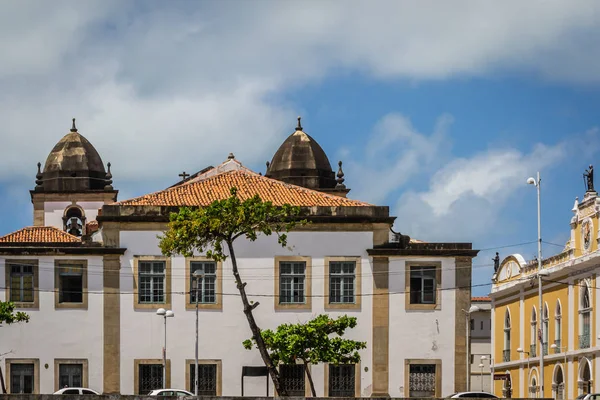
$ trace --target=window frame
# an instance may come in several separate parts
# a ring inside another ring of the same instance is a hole
[[[360,256],[329,256],[324,258],[324,309],[334,310],[337,309],[361,309],[362,299],[362,265]],[[354,281],[354,303],[330,303],[330,281],[331,283],[330,266],[331,262],[355,262]]]
[[[89,380],[88,382],[89,374],[89,366],[88,359],[68,359],[58,358],[54,360],[54,390],[56,391],[60,390],[60,365],[77,364],[82,364],[82,385],[81,387],[85,388],[89,387]]]
[[[214,364],[216,365],[216,397],[222,396],[222,359],[199,359],[198,362],[199,365]],[[195,359],[185,359],[185,376],[186,388],[189,392],[194,393],[195,391],[195,387],[189,387],[190,383],[191,375],[191,368],[195,368]]]
[[[441,310],[442,306],[441,294],[442,280],[442,261],[406,261],[405,266],[405,310]],[[427,303],[423,304],[419,303],[412,304],[410,301],[410,280],[412,268],[422,268],[425,267],[435,268],[435,303]]]
[[[13,302],[16,309],[39,309],[39,260],[35,259],[6,259],[4,264],[5,268],[5,297],[9,301],[11,297],[12,282],[11,277],[12,266],[17,265],[31,265],[33,273],[33,302]]]
[[[304,371],[303,375],[304,381],[304,390],[305,392],[304,397],[312,397],[312,391],[311,393],[310,383],[307,376],[306,372]],[[286,365],[282,363],[278,363],[280,364],[276,365],[281,378],[281,365]],[[295,365],[300,365],[304,368],[305,368],[301,361],[297,361]],[[313,373],[312,372],[312,366],[310,363],[308,366],[309,372]],[[274,393],[276,397],[279,397],[279,394],[278,394],[276,389],[274,389]]]
[[[191,265],[194,262],[211,262],[216,264],[216,268],[215,272],[216,277],[215,284],[215,303],[198,303],[198,308],[201,309],[222,310],[223,304],[222,297],[223,278],[222,280],[223,268],[223,262],[216,262],[206,257],[187,257],[185,260],[185,280],[186,294],[185,298],[186,304],[186,310],[195,310],[196,306],[195,302],[191,302],[192,298],[190,290],[192,286]]]
[[[361,397],[361,367],[360,362],[354,364],[355,370],[355,374],[354,397],[358,398]],[[324,363],[324,397],[330,397],[330,386],[329,382],[330,370],[330,363]]]
[[[435,393],[434,397],[441,398],[442,372],[442,359],[404,359],[404,379],[405,383],[404,388],[404,397],[409,399],[410,389],[410,365],[435,365]]]
[[[147,393],[141,394],[139,392],[139,381],[140,383],[139,369],[140,365],[159,364],[162,366],[163,362],[163,359],[134,359],[133,365],[134,369],[134,395],[142,395],[146,397]],[[166,383],[165,387],[170,389],[171,385],[171,360],[167,358],[166,363]]]
[[[54,259],[54,287],[55,309],[88,309],[88,261],[85,259],[80,259],[76,260],[72,259]],[[82,302],[60,302],[60,268],[63,266],[80,266],[82,270]]]
[[[133,296],[134,310],[147,310],[149,309],[154,310],[158,308],[171,308],[172,300],[171,288],[172,280],[172,260],[170,257],[158,256],[148,256],[134,255],[133,260],[133,264],[134,268],[133,273],[133,288],[134,292]],[[139,301],[139,262],[158,262],[161,261],[165,263],[164,284],[164,302],[158,303],[143,303]]]
[[[12,394],[12,389],[11,385],[12,381],[12,375],[11,366],[17,364],[33,364],[34,369],[33,386],[33,394],[40,394],[40,376],[39,359],[35,358],[5,358],[5,380],[7,392],[8,394]]]
[[[286,310],[290,309],[294,310],[303,309],[310,310],[312,306],[312,258],[307,256],[276,256],[274,259],[274,306],[275,310]],[[305,262],[304,285],[304,291],[305,303],[280,303],[280,262]]]

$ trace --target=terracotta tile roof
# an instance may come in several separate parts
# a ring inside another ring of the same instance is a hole
[[[480,296],[478,297],[472,297],[471,301],[474,302],[491,302],[491,298],[486,296]]]
[[[237,187],[240,199],[245,200],[257,194],[265,201],[271,201],[274,205],[279,206],[287,203],[296,206],[324,206],[328,207],[347,206],[355,207],[360,206],[372,206],[367,203],[320,192],[282,182],[260,175],[243,167],[224,171],[216,174],[212,171],[185,184],[135,198],[114,203],[118,205],[184,206],[206,206],[216,200],[220,200],[230,197],[230,187]]]
[[[86,224],[86,234],[89,235],[99,230],[99,225],[98,221],[94,220],[92,220]]]
[[[79,238],[62,231],[54,227],[48,226],[33,226],[24,228],[1,237],[0,238],[0,243],[78,243],[82,241]]]

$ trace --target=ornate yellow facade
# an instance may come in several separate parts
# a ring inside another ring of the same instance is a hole
[[[543,276],[543,310],[539,310],[538,283],[538,260],[527,261],[517,253],[504,258],[493,275],[492,300],[492,333],[494,394],[504,397],[552,397],[556,399],[575,399],[579,394],[600,392],[600,319],[596,317],[600,304],[596,283],[600,271],[599,232],[600,198],[593,188],[585,193],[582,201],[575,200],[571,222],[571,236],[562,252],[542,260]],[[544,352],[544,394],[540,393],[540,354]]]

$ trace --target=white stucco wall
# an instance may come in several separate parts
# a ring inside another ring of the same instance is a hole
[[[103,326],[102,271],[102,257],[4,257],[0,258],[0,287],[5,288],[5,258],[12,260],[39,258],[39,309],[23,309],[30,317],[30,322],[10,325],[3,325],[0,329],[0,354],[12,351],[0,360],[4,372],[6,358],[38,358],[40,365],[40,393],[54,393],[54,360],[61,358],[88,359],[89,371],[89,388],[101,391],[103,386],[102,367],[103,344],[102,335]],[[86,259],[88,263],[88,309],[55,309],[54,290],[54,259]],[[6,292],[3,288],[0,292],[0,300],[6,300]]]
[[[390,378],[389,393],[391,397],[404,397],[404,390],[408,383],[404,379],[404,359],[442,359],[442,397],[454,393],[455,305],[455,290],[447,290],[455,287],[455,266],[454,259],[442,259],[441,309],[432,311],[405,311],[405,260],[391,257],[389,266],[390,316],[390,364],[389,368]],[[424,257],[419,257],[418,262],[439,261],[439,259]]]
[[[276,328],[280,323],[304,321],[324,312],[324,256],[362,256],[362,293],[372,293],[372,270],[366,250],[372,246],[372,233],[316,232],[290,233],[288,243],[292,250],[283,249],[277,243],[275,237],[261,238],[253,243],[240,239],[236,243],[235,249],[241,276],[248,283],[247,290],[250,300],[259,301],[261,305],[253,312],[260,328]],[[229,259],[223,265],[223,311],[200,310],[200,330],[199,359],[221,359],[223,371],[222,395],[241,395],[240,377],[242,366],[261,366],[263,363],[257,350],[247,351],[240,344],[251,335],[233,279]],[[122,309],[121,314],[121,393],[134,393],[134,359],[160,358],[163,344],[163,319],[155,314],[155,310],[143,311],[133,309],[133,294],[123,294],[121,298]],[[172,261],[172,309],[176,316],[167,321],[167,355],[171,362],[171,387],[185,388],[185,359],[194,359],[195,323],[195,311],[185,311],[185,266],[183,257],[175,257]],[[274,311],[274,259],[275,255],[299,255],[312,257],[312,310]],[[121,291],[133,292],[133,255],[160,255],[157,236],[160,232],[121,232],[121,246],[128,249],[122,260],[121,281]],[[365,394],[371,387],[371,362],[372,308],[371,297],[363,296],[361,310],[330,312],[332,316],[345,314],[358,316],[358,326],[348,333],[347,337],[369,342],[368,348],[361,353],[362,359],[361,387]],[[265,395],[265,378],[245,378],[245,395]],[[323,395],[324,386],[323,365],[312,367],[317,395]],[[364,372],[364,366],[369,366],[369,372]]]
[[[66,208],[73,204],[70,202],[44,202],[44,226],[53,226],[59,229],[63,230],[63,216]],[[98,213],[98,209],[102,207],[104,203],[100,201],[101,202],[79,202],[74,203],[85,211],[86,223],[96,219]]]

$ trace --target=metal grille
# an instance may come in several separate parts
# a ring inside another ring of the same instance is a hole
[[[10,394],[33,393],[34,389],[34,364],[11,364],[10,389]]]
[[[212,262],[190,262],[190,271],[191,275],[190,283],[191,303],[196,303],[196,294],[199,293],[198,303],[216,303],[216,263]],[[194,284],[195,279],[192,274],[196,271],[200,271],[204,273],[204,277],[199,279],[198,292]]]
[[[579,335],[579,348],[582,349],[589,348],[590,346],[590,336],[588,332],[587,334],[581,335]]]
[[[503,362],[507,362],[510,361],[510,349],[507,349],[503,350]]]
[[[536,349],[536,344],[531,344],[530,347],[530,352],[529,357],[536,357],[537,354]]]
[[[305,391],[304,366],[301,364],[293,364],[291,365],[280,365],[280,370],[281,384],[286,390],[289,396],[297,396],[304,397]]]
[[[330,262],[330,303],[355,303],[355,278],[356,262]]]
[[[163,364],[143,364],[139,366],[139,379],[138,394],[145,395],[153,390],[158,389],[163,387]]]
[[[436,372],[436,368],[435,364],[419,364],[417,365],[410,365],[409,370],[409,397],[435,397]]]
[[[33,289],[33,266],[29,265],[10,265],[10,300],[14,302],[34,302]]]
[[[139,262],[139,289],[138,294],[140,303],[164,303],[165,299],[164,295],[165,265],[165,261],[155,261],[151,262]]]
[[[329,397],[355,397],[355,364],[350,364],[346,365],[329,365]]]
[[[82,387],[83,364],[59,364],[59,388],[70,387]]]
[[[561,341],[562,340],[558,339],[554,342],[556,346],[556,348],[554,350],[554,354],[562,352],[561,347]]]
[[[217,396],[217,364],[198,364],[199,375],[198,390],[198,395],[203,396]],[[193,394],[195,391],[195,363],[190,364],[190,390]]]
[[[410,272],[410,304],[436,304],[436,272],[435,267],[411,267]]]
[[[305,301],[304,289],[305,277],[305,270],[306,266],[305,262],[280,262],[280,303],[304,303]]]

